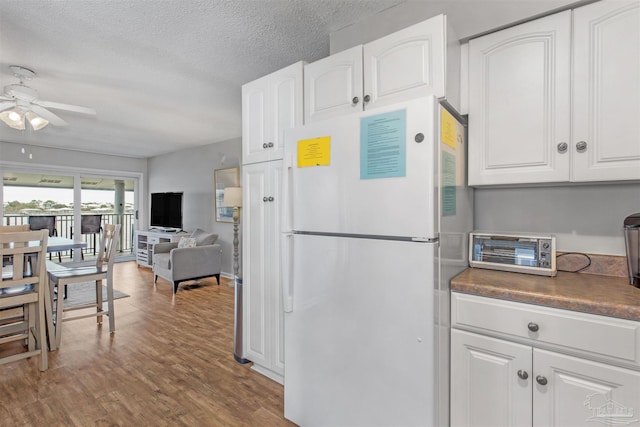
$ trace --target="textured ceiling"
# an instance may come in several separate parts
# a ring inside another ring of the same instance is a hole
[[[48,126],[41,130],[13,130],[0,121],[0,141],[46,146],[135,157],[149,157],[186,148],[222,141],[241,136],[241,85],[299,60],[312,62],[328,55],[330,33],[405,1],[403,0],[95,0],[0,0],[0,86],[17,83],[7,66],[14,64],[33,69],[38,76],[26,84],[38,91],[40,99],[95,108],[96,117],[52,109],[70,125],[66,127]]]

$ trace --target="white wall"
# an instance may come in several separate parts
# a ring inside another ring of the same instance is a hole
[[[216,222],[214,208],[214,169],[225,168],[239,166],[241,155],[241,138],[235,138],[230,140],[201,147],[182,150],[164,155],[150,158],[148,163],[149,189],[148,193],[159,192],[183,192],[183,228],[189,232],[199,228],[219,234],[217,243],[221,244],[223,252],[222,267],[222,273],[232,278],[233,272],[232,254],[233,250],[233,224]]]
[[[384,36],[442,13],[446,14],[449,22],[459,39],[466,40],[477,35],[565,8],[571,5],[587,3],[594,0],[579,1],[571,0],[415,0],[410,0],[375,15],[369,19],[354,24],[334,32],[330,34],[330,53],[333,54],[357,45],[366,43]]]

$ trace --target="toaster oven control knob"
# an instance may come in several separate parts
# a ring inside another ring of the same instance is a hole
[[[518,377],[523,380],[529,379],[528,378],[528,373],[526,371],[522,370],[518,370],[517,373]]]
[[[532,332],[537,332],[539,329],[539,325],[537,323],[531,322],[528,325],[528,329]]]

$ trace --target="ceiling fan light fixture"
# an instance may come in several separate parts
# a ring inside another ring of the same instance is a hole
[[[15,109],[7,110],[0,112],[0,120],[1,120],[10,127],[19,130],[25,130],[25,122],[23,114],[19,111]]]
[[[49,121],[39,116],[31,111],[28,111],[25,115],[31,126],[35,131],[39,130],[43,128],[48,125]]]

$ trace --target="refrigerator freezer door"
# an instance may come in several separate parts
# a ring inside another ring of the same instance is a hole
[[[435,147],[439,103],[432,97],[426,97],[417,100],[376,109],[372,112],[352,114],[336,119],[313,123],[299,128],[287,130],[285,146],[288,169],[285,176],[290,181],[285,184],[292,205],[288,211],[292,216],[292,229],[296,231],[363,235],[430,238],[436,237],[436,205],[437,201]],[[313,145],[308,142],[317,138],[323,139],[325,145]],[[307,160],[315,155],[320,159],[317,166]],[[398,135],[404,135],[400,141]]]
[[[434,416],[434,267],[435,244],[309,235],[293,235],[293,285],[292,290],[293,310],[285,315],[285,344],[286,364],[285,387],[285,417],[302,426],[420,426],[437,425]]]

